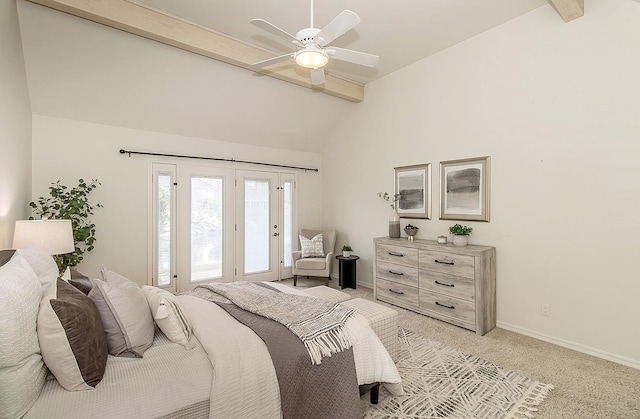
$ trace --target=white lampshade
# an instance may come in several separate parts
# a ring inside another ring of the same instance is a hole
[[[44,249],[53,255],[69,253],[73,252],[75,248],[74,244],[71,220],[18,220],[15,224],[13,243],[13,248],[16,249],[24,248],[28,246],[36,246]]]

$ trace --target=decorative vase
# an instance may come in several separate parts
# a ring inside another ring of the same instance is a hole
[[[400,238],[400,218],[398,214],[395,209],[393,209],[390,215],[389,220],[389,237],[392,238]]]
[[[453,235],[453,244],[456,246],[464,246],[468,245],[468,236],[466,235]]]
[[[348,258],[350,257],[351,253],[350,251],[342,251],[342,253],[343,257]]]

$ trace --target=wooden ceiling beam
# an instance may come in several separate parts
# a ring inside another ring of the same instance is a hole
[[[547,0],[562,18],[566,22],[571,21],[584,15],[584,0]]]
[[[255,72],[259,72],[269,76],[354,102],[364,101],[364,85],[329,74],[327,74],[323,87],[311,86],[308,70],[287,64],[272,67],[268,69],[257,71],[251,64],[275,57],[271,53],[259,48],[197,25],[124,0],[28,0],[34,3],[146,38],[243,68]]]

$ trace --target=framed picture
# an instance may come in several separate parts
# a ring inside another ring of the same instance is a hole
[[[402,218],[410,218],[431,219],[431,164],[416,165],[394,168],[395,172],[395,194],[399,194],[399,198],[396,207],[398,215]]]
[[[490,203],[490,157],[484,157],[440,162],[440,219],[456,220],[489,221]]]

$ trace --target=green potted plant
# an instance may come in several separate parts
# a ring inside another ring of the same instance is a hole
[[[349,245],[343,245],[341,250],[342,250],[343,257],[347,258],[350,257],[352,251],[352,247]]]
[[[75,249],[72,253],[53,256],[61,274],[69,267],[77,266],[83,259],[85,253],[94,250],[96,226],[90,221],[89,216],[94,214],[94,209],[103,207],[100,203],[94,204],[88,200],[88,195],[100,184],[95,178],[90,182],[79,179],[78,186],[70,188],[57,181],[49,187],[49,197],[39,197],[37,201],[29,203],[33,214],[41,218],[54,219],[71,219]]]
[[[468,236],[472,233],[473,229],[471,227],[465,226],[458,224],[449,227],[449,231],[453,236],[453,244],[457,246],[466,246],[468,243]]]

